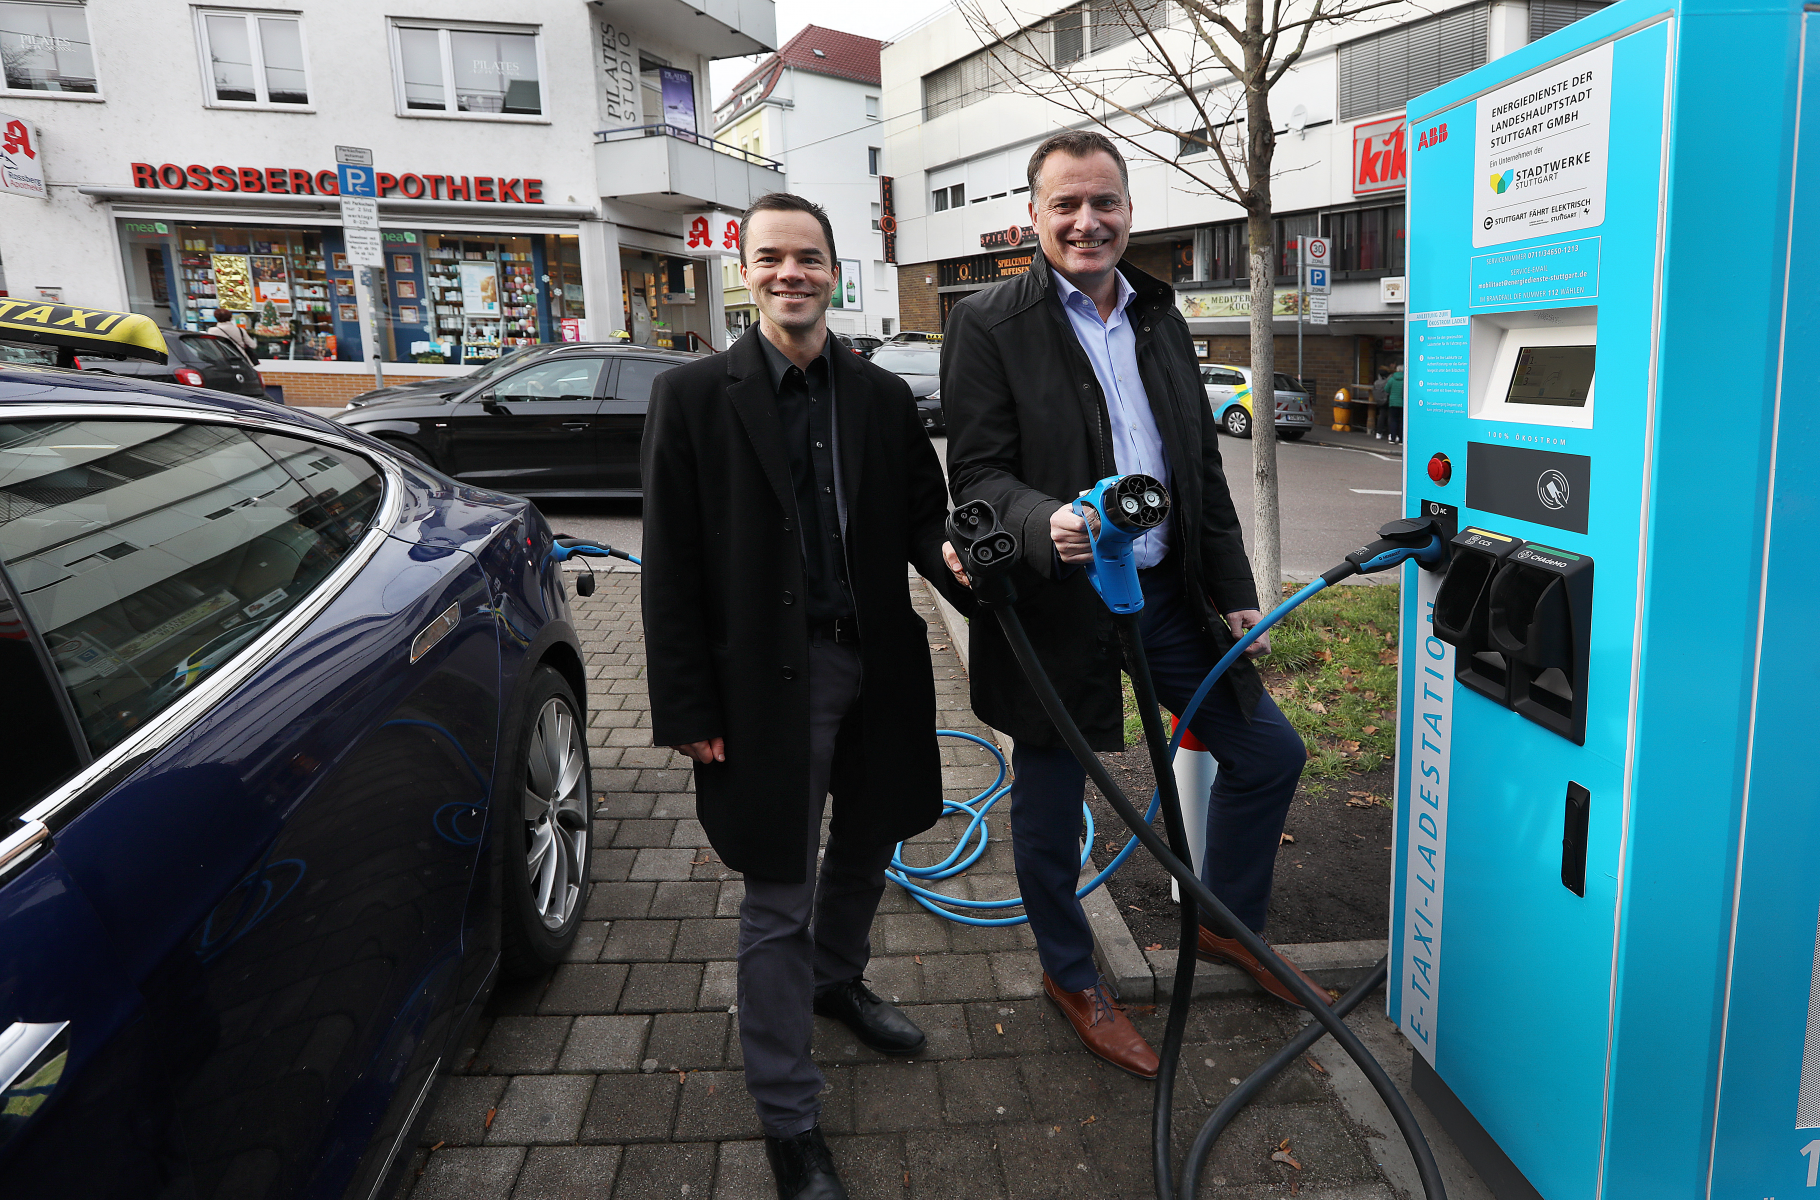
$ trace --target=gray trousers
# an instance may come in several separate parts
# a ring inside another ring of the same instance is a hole
[[[814,991],[862,976],[870,957],[869,933],[894,845],[855,845],[831,834],[818,874],[815,867],[837,733],[842,720],[858,701],[861,682],[861,658],[855,646],[811,639],[809,654],[810,726],[810,805],[804,845],[805,882],[788,884],[747,877],[741,909],[737,972],[739,1024],[746,1080],[766,1135],[788,1138],[810,1130],[819,1120],[824,1077],[811,1058]]]

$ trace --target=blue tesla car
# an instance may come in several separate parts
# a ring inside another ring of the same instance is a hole
[[[529,502],[456,483],[343,426],[264,402],[86,372],[0,366],[0,802],[0,1195],[102,1198],[375,1197],[397,1172],[438,1071],[499,975],[531,975],[558,962],[576,933],[587,887],[589,820],[584,668],[544,520]]]

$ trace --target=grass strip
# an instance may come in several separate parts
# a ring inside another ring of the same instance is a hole
[[[1380,767],[1394,752],[1396,731],[1398,584],[1390,584],[1344,585],[1324,590],[1285,617],[1271,631],[1272,650],[1261,663],[1266,688],[1307,746],[1309,759],[1304,779],[1339,780]],[[1140,744],[1143,730],[1129,679],[1124,680],[1125,739],[1128,745]]]

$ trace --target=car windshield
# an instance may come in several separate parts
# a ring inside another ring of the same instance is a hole
[[[869,361],[888,371],[899,374],[934,375],[940,372],[940,353],[930,351],[883,348],[874,354]]]
[[[1301,393],[1303,389],[1295,380],[1285,374],[1279,373],[1275,375],[1276,390]]]
[[[466,377],[470,383],[494,377],[505,370],[522,364],[528,356],[548,351],[551,347],[539,345],[514,350],[504,354],[476,370]]]

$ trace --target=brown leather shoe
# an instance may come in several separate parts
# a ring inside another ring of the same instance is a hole
[[[1043,979],[1044,991],[1069,1021],[1083,1044],[1090,1052],[1122,1070],[1143,1079],[1155,1079],[1158,1069],[1158,1057],[1125,1015],[1124,1006],[1112,1000],[1104,982],[1097,982],[1093,988],[1078,992],[1062,992],[1045,973]]]
[[[1200,926],[1196,957],[1202,961],[1230,963],[1248,972],[1267,992],[1297,1007],[1306,1007],[1294,994],[1235,939],[1220,936],[1205,926]],[[1294,962],[1284,958],[1293,971],[1319,996],[1326,998],[1330,1006],[1332,1002],[1325,987],[1310,979]]]

